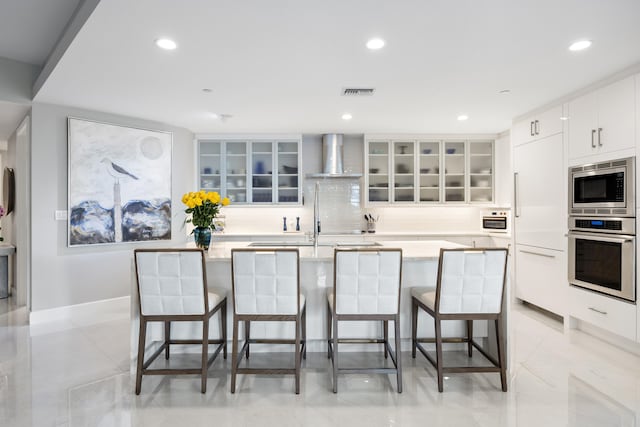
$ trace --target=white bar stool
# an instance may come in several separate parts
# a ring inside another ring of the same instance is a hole
[[[140,317],[140,323],[135,392],[140,395],[142,375],[170,375],[201,374],[201,392],[206,393],[207,370],[222,349],[225,360],[227,355],[226,338],[226,313],[227,291],[222,289],[208,289],[207,284],[204,252],[200,249],[136,249],[134,254]],[[155,369],[148,368],[164,349],[166,360],[170,355],[170,346],[175,344],[202,344],[202,359],[200,368],[184,369],[171,368]],[[165,334],[163,343],[146,362],[144,360],[147,322],[163,322]],[[202,339],[176,340],[170,338],[171,322],[202,322]],[[220,339],[209,340],[209,320],[216,312],[220,312]],[[214,352],[208,359],[208,344],[218,344]]]
[[[412,301],[412,358],[416,357],[417,348],[437,370],[439,391],[443,392],[443,374],[448,373],[485,372],[500,372],[502,391],[507,391],[505,356],[505,339],[503,329],[503,316],[505,301],[505,288],[507,269],[507,248],[475,248],[473,249],[441,249],[440,254],[436,289],[423,287],[415,287],[411,289]],[[466,342],[468,347],[468,356],[472,356],[473,346],[492,363],[492,367],[465,366],[443,367],[442,342]],[[497,360],[489,354],[473,340],[473,320],[494,320],[497,344]],[[467,338],[442,338],[441,320],[467,320]],[[422,309],[434,318],[435,326],[435,338],[417,338],[417,329],[418,309]],[[432,358],[420,343],[432,343],[436,343],[436,360]]]
[[[306,313],[305,296],[300,294],[299,253],[298,249],[262,248],[264,249],[233,249],[231,254],[232,258],[232,287],[234,312],[233,319],[232,367],[231,382],[231,393],[235,393],[237,374],[263,374],[272,375],[291,374],[295,375],[295,393],[300,394],[300,382],[301,358],[306,358]],[[252,343],[277,344],[295,344],[295,364],[293,368],[239,368],[243,355],[248,359],[250,355],[249,350]],[[295,339],[250,339],[250,321],[282,321],[295,322]],[[238,352],[238,332],[240,321],[245,323],[245,339],[242,348]]]
[[[336,249],[334,253],[334,286],[327,294],[328,355],[332,362],[333,376],[333,392],[337,393],[337,378],[339,373],[391,373],[397,375],[397,392],[402,393],[402,376],[400,350],[400,327],[399,318],[401,273],[402,269],[402,249],[377,248],[368,249]],[[352,368],[339,368],[338,343],[352,343],[383,344],[385,359],[390,354],[394,368],[378,367]],[[338,328],[340,321],[383,321],[383,339],[357,338],[339,339]],[[390,320],[394,322],[395,338],[395,351],[391,348],[388,338],[388,324]]]

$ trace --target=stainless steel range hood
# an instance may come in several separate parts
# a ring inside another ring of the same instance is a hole
[[[320,173],[308,174],[306,178],[359,178],[363,175],[355,173],[345,173],[343,163],[343,134],[325,134],[322,139],[323,139],[322,147],[323,153],[323,171]]]

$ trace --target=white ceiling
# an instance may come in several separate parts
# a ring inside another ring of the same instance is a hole
[[[81,0],[0,0],[0,57],[6,58],[35,65],[42,66],[46,60],[50,52],[59,38],[70,17]]]
[[[640,61],[640,0],[460,0],[456,1],[310,0],[189,0],[108,0],[100,3],[37,95],[35,101],[61,104],[165,122],[199,132],[334,132],[357,133],[388,132],[498,132],[509,128],[512,118]],[[340,97],[341,87],[376,87],[375,96],[362,98]],[[175,52],[160,51],[153,43],[160,35],[173,38],[179,46]],[[593,47],[583,52],[568,52],[570,42],[583,38],[593,39]],[[384,38],[388,45],[380,51],[368,51],[364,45],[372,35]],[[224,122],[210,118],[213,112],[233,115]],[[344,111],[354,115],[350,123],[340,119]],[[457,122],[456,115],[469,114],[469,121]],[[508,96],[497,93],[510,88]]]

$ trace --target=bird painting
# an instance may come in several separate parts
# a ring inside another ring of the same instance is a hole
[[[120,178],[130,177],[138,181],[138,177],[137,177],[125,169],[121,166],[117,164],[112,162],[109,158],[103,158],[101,163],[105,164],[107,172],[118,182]]]

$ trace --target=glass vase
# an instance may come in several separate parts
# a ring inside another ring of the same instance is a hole
[[[193,231],[196,247],[206,250],[208,250],[210,245],[211,239],[211,229],[208,227],[195,227]]]

